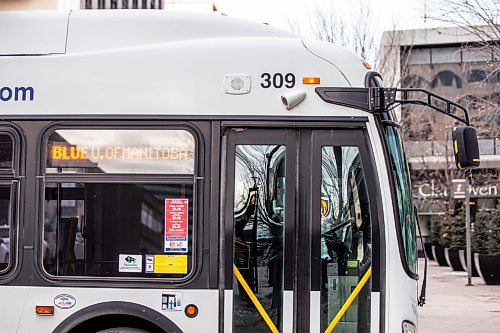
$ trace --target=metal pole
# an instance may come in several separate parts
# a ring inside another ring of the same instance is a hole
[[[471,228],[470,205],[470,200],[469,185],[467,180],[466,185],[465,193],[465,197],[466,229],[466,249],[467,265],[467,269],[468,281],[467,286],[472,286],[471,280],[472,274],[472,269],[471,246]]]

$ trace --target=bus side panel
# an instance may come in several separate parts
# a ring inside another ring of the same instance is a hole
[[[181,289],[177,290],[157,289],[141,289],[101,288],[97,289],[68,287],[64,288],[2,286],[0,292],[3,300],[11,300],[3,303],[0,307],[1,318],[9,318],[9,320],[0,320],[0,332],[40,333],[51,332],[64,320],[71,315],[89,306],[108,301],[121,301],[139,304],[147,307],[164,315],[185,333],[198,331],[202,326],[204,332],[218,332],[218,307],[219,295],[218,290],[195,290]],[[56,296],[69,293],[76,301],[75,305],[67,310],[55,307],[54,316],[40,316],[35,314],[35,305],[54,305]],[[179,311],[162,310],[162,294],[174,294],[181,297],[181,306]],[[198,306],[199,312],[195,318],[188,318],[184,313],[184,307],[189,304],[194,304]]]

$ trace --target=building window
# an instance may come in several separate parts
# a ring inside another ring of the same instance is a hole
[[[433,89],[439,86],[444,86],[451,87],[462,88],[462,81],[460,77],[456,74],[450,71],[446,70],[438,73],[433,79],[431,84]]]
[[[474,82],[483,82],[488,77],[488,73],[486,71],[478,69],[474,69],[467,73],[467,80],[469,83]]]
[[[183,279],[192,271],[194,257],[193,253],[195,208],[194,203],[195,139],[189,131],[182,129],[159,130],[155,129],[57,129],[49,135],[46,146],[46,166],[44,192],[43,238],[48,250],[43,253],[43,268],[51,276],[102,278],[150,278]]]
[[[430,50],[429,48],[414,48],[408,51],[408,64],[411,65],[420,65],[424,64],[426,65],[431,63]]]
[[[497,70],[489,75],[487,79],[492,84],[496,84],[500,83],[500,70]]]
[[[461,53],[460,48],[456,47],[441,47],[439,48],[433,48],[431,49],[432,55],[432,64],[455,63],[460,63],[461,61]]]
[[[462,58],[463,62],[488,62],[493,60],[493,58],[492,51],[486,47],[467,47],[462,50]]]
[[[107,1],[103,0],[81,0],[81,8],[88,9],[163,9],[163,0],[111,0]]]

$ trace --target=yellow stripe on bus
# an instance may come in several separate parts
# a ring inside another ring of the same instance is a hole
[[[455,154],[459,153],[458,152],[458,141],[456,140],[454,140],[454,146]]]
[[[249,297],[252,301],[258,311],[268,326],[270,330],[274,333],[279,333],[278,329],[276,327],[267,313],[253,292],[250,288],[245,280],[239,271],[237,267],[233,264],[233,270],[234,274],[239,282],[243,287]]]
[[[325,333],[331,333],[334,329],[342,317],[348,309],[359,293],[366,283],[370,277],[372,272],[372,268],[370,267],[366,273],[364,275],[349,297],[348,298],[346,302],[339,311],[325,331]]]

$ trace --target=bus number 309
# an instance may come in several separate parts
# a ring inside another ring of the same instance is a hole
[[[264,80],[260,83],[262,88],[281,88],[284,86],[287,88],[293,88],[295,85],[295,75],[292,73],[288,73],[284,75],[281,73],[276,73],[272,74],[268,73],[263,73],[260,77]]]

